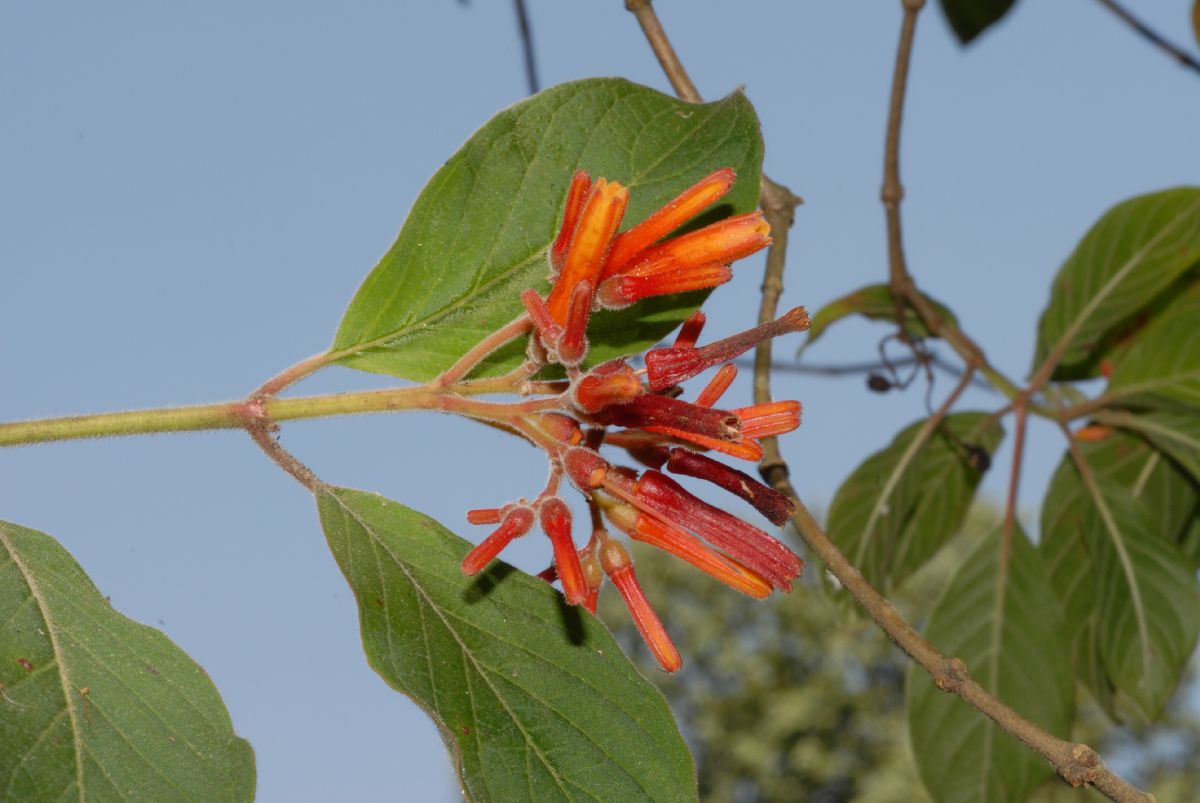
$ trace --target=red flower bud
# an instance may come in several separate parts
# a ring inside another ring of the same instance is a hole
[[[608,309],[621,309],[645,298],[712,288],[729,281],[732,277],[732,272],[728,265],[720,263],[683,267],[668,261],[647,263],[644,269],[625,274],[616,274],[601,282],[597,294],[600,305]]]
[[[540,504],[540,525],[551,541],[557,573],[562,583],[564,595],[568,604],[577,605],[585,601],[587,594],[587,588],[578,554],[571,535],[572,518],[569,508],[563,500],[557,497],[549,497]]]
[[[613,239],[622,219],[629,195],[627,188],[618,183],[598,178],[589,192],[567,251],[559,274],[546,301],[547,306],[555,322],[561,326],[566,323],[568,303],[575,288],[583,279],[597,283]]]
[[[573,446],[579,444],[583,438],[583,434],[576,420],[566,415],[558,413],[544,413],[536,417],[536,424],[542,431],[559,442],[566,443]]]
[[[601,487],[610,467],[607,461],[595,451],[585,447],[577,446],[567,450],[563,459],[563,465],[568,476],[573,484],[580,490],[586,494],[591,490]]]
[[[718,552],[693,535],[622,502],[611,501],[603,504],[604,513],[613,524],[631,537],[673,554],[719,581],[754,598],[766,598],[771,592],[772,586],[766,579],[734,560]]]
[[[565,205],[563,222],[558,236],[550,251],[550,259],[552,266],[555,271],[561,270],[569,244],[574,233],[591,185],[590,178],[586,172],[580,170],[573,177],[568,193]]]
[[[647,471],[638,483],[632,501],[637,506],[653,513],[660,519],[672,522],[692,531],[769,581],[776,588],[790,591],[792,578],[798,577],[804,563],[785,546],[767,533],[693,496],[671,479],[656,471]]]
[[[764,340],[791,332],[802,331],[809,327],[809,319],[803,307],[796,307],[778,319],[696,349],[686,348],[662,348],[649,350],[646,355],[647,377],[651,390],[658,391],[680,383],[715,365],[731,361]]]
[[[721,440],[735,441],[741,438],[736,417],[728,411],[703,407],[682,400],[654,394],[644,394],[624,404],[609,407],[604,410],[602,417],[605,422],[620,426],[667,432],[671,434],[679,433],[679,437],[688,437],[693,434]]]
[[[626,267],[636,262],[640,254],[726,194],[736,180],[735,172],[730,168],[723,168],[698,181],[649,217],[616,237],[604,272],[605,277],[620,272]]]
[[[671,450],[666,468],[673,473],[703,479],[747,501],[766,518],[776,525],[783,525],[795,510],[795,504],[783,494],[765,485],[749,475],[704,456],[685,449],[677,448]]]
[[[528,532],[533,525],[534,515],[532,508],[527,505],[518,505],[511,508],[505,515],[499,527],[481,543],[468,553],[462,564],[462,571],[469,576],[475,575],[493,559],[514,539]]]
[[[793,400],[784,400],[739,408],[733,411],[739,419],[741,431],[744,437],[755,439],[782,434],[795,430],[800,425],[801,403]]]
[[[698,310],[684,321],[673,344],[676,348],[694,347],[706,322],[706,314]]]
[[[610,539],[601,548],[600,559],[603,569],[619,592],[640,634],[659,664],[666,671],[672,673],[682,667],[682,660],[676,648],[638,583],[628,553],[620,543]]]
[[[596,413],[609,406],[626,402],[644,393],[644,387],[633,369],[623,360],[618,359],[603,364],[593,369],[576,382],[572,391],[573,400],[576,407],[586,413]]]
[[[558,361],[565,366],[573,367],[578,366],[585,356],[588,346],[585,332],[592,308],[593,296],[593,283],[587,279],[583,279],[576,286],[570,297],[565,327],[557,343]]]
[[[711,407],[716,403],[729,387],[737,376],[738,370],[735,364],[729,363],[721,367],[701,392],[696,396],[695,402],[698,406]]]

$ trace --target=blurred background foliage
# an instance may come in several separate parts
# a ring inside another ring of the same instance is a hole
[[[904,704],[904,675],[908,659],[846,600],[830,594],[821,568],[811,561],[794,592],[759,602],[733,592],[660,551],[637,544],[636,564],[640,579],[676,641],[689,646],[684,668],[668,676],[655,665],[614,592],[602,593],[600,613],[646,676],[652,679],[666,696],[696,757],[701,800],[714,802],[919,803],[927,800],[911,756]],[[1114,726],[1080,687],[1075,738],[1099,750],[1113,768],[1164,803],[1193,802],[1200,787],[1200,695],[1194,663],[1162,720],[1142,730]],[[896,590],[891,601],[920,628],[947,581],[977,539],[996,527],[1000,520],[997,504],[976,504],[959,535],[928,564]],[[1042,785],[1032,799],[1036,803],[1067,803],[1106,799],[1096,791],[1071,789],[1056,777]]]

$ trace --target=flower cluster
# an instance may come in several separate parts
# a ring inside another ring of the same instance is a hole
[[[808,327],[808,318],[802,307],[745,332],[704,345],[697,345],[706,318],[698,311],[685,322],[672,346],[647,351],[642,370],[623,358],[582,369],[588,349],[587,328],[594,310],[622,308],[648,297],[714,287],[731,278],[730,263],[770,244],[770,228],[760,212],[738,215],[678,236],[671,233],[727,193],[736,178],[732,169],[721,169],[698,182],[645,220],[619,233],[629,196],[626,186],[577,172],[569,188],[561,230],[549,252],[552,286],[546,298],[530,288],[521,295],[530,327],[529,366],[562,365],[566,371],[559,410],[530,412],[513,427],[547,452],[551,462],[550,482],[537,498],[467,513],[470,523],[498,525],[462,562],[467,575],[478,573],[512,541],[538,525],[551,541],[555,563],[540,576],[560,582],[567,601],[595,611],[599,589],[607,577],[622,597],[638,629],[660,665],[670,673],[681,667],[680,655],[640,587],[628,551],[608,528],[676,555],[716,579],[752,597],[763,598],[776,589],[786,591],[801,572],[803,561],[772,535],[692,495],[667,474],[703,479],[744,500],[775,525],[783,525],[795,508],[787,497],[704,453],[716,452],[752,462],[762,458],[761,438],[787,433],[800,425],[800,403],[785,401],[727,409],[716,406],[737,373],[732,360],[766,339]],[[572,538],[572,515],[559,493],[563,477],[589,500],[592,534],[581,550]],[[692,402],[682,399],[680,384],[713,367],[718,369]],[[601,446],[619,447],[644,468],[640,471],[611,462],[600,453]]]

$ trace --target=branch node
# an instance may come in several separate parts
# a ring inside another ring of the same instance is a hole
[[[1086,745],[1079,743],[1072,747],[1070,753],[1070,759],[1060,770],[1060,774],[1071,786],[1076,788],[1093,783],[1096,777],[1096,771],[1100,764],[1100,758],[1094,750]]]
[[[934,684],[941,691],[958,694],[962,688],[970,679],[970,673],[965,663],[957,657],[952,657],[944,660],[940,668],[933,675]]]

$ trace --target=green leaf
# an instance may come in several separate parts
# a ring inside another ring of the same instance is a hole
[[[1166,308],[1139,334],[1135,342],[1113,372],[1106,394],[1119,403],[1188,409],[1195,415],[1200,405],[1200,292],[1200,284],[1196,284]]]
[[[477,578],[464,577],[459,566],[470,545],[428,517],[378,495],[347,489],[325,488],[317,492],[318,509],[328,542],[357,599],[364,647],[371,665],[392,687],[411,697],[432,716],[452,753],[467,797],[474,801],[630,800],[693,801],[697,795],[693,761],[661,694],[636,672],[605,628],[590,614],[567,606],[549,585],[498,563]]]
[[[1095,508],[1082,529],[1097,566],[1096,590],[1099,609],[1098,646],[1105,668],[1118,693],[1117,708],[1128,707],[1136,718],[1146,723],[1157,719],[1179,680],[1200,633],[1200,584],[1190,563],[1174,542],[1152,529],[1154,514],[1128,495],[1101,483],[1101,494],[1106,508]]]
[[[1046,563],[1053,588],[1069,626],[1069,641],[1076,675],[1114,720],[1130,712],[1118,711],[1117,691],[1105,665],[1099,644],[1100,608],[1097,597],[1098,560],[1084,529],[1095,526],[1094,503],[1068,455],[1064,456],[1049,485],[1042,507],[1040,551]],[[1135,501],[1149,529],[1171,542],[1180,542],[1196,518],[1198,498],[1195,487],[1174,463],[1141,439],[1118,430],[1102,441],[1078,444],[1095,477],[1114,493]]]
[[[0,798],[25,802],[74,800],[99,801],[159,800],[252,801],[256,782],[251,745],[234,734],[231,721],[214,685],[202,669],[162,633],[118,614],[71,556],[47,534],[0,521],[0,697]]]
[[[986,29],[1000,20],[1012,7],[1016,0],[941,0],[941,5],[944,15],[961,44],[968,44]]]
[[[549,264],[545,255],[560,226],[567,187],[578,169],[625,183],[632,190],[625,223],[634,224],[714,169],[733,166],[740,178],[730,194],[701,218],[753,210],[757,203],[763,148],[755,111],[740,91],[712,104],[689,104],[620,79],[590,79],[553,87],[496,115],[438,170],[416,201],[396,241],[362,285],[345,314],[332,347],[338,361],[351,367],[422,381],[435,377],[478,341],[522,312],[519,293],[530,286],[545,290]],[[600,314],[589,329],[592,362],[637,351],[658,341],[695,309],[703,293],[642,302],[622,312]],[[498,351],[480,371],[492,375],[517,366],[524,356],[524,343]]]
[[[1151,410],[1138,413],[1104,413],[1102,421],[1127,428],[1139,433],[1188,472],[1194,482],[1200,483],[1200,418],[1195,411]]]
[[[823,306],[812,318],[806,342],[802,348],[807,348],[823,335],[828,327],[849,315],[858,314],[873,320],[895,321],[896,308],[894,296],[889,286],[884,283],[865,286]],[[904,321],[905,330],[910,337],[925,338],[933,336],[928,328],[914,310],[907,306]],[[957,319],[949,309],[939,302],[927,296],[926,298],[943,318],[957,326]]]
[[[840,487],[829,509],[828,530],[831,538],[870,581],[877,585],[897,584],[931,558],[962,523],[982,475],[968,446],[981,449],[989,456],[994,453],[1003,436],[1003,428],[989,415],[976,412],[949,414],[921,449],[916,445],[916,436],[924,422],[920,420],[900,432],[889,446],[867,458]]]
[[[1039,321],[1034,367],[1039,366],[1059,341],[1065,338],[1069,344],[1051,378],[1064,380],[1095,376],[1101,359],[1120,333],[1134,323],[1137,315],[1175,282],[1186,270],[1200,262],[1200,188],[1184,187],[1139,196],[1112,207],[1089,231],[1059,271],[1053,283],[1049,302]]]
[[[1000,531],[982,540],[952,578],[931,615],[924,635],[947,655],[963,659],[976,682],[1025,717],[1064,739],[1068,736],[1073,715],[1074,690],[1064,632],[1043,564],[1019,527],[1014,532],[1006,567],[1002,564]],[[1022,801],[1036,785],[1054,773],[1049,764],[959,698],[937,690],[927,673],[910,663],[906,690],[913,751],[920,775],[932,799],[938,803]]]

